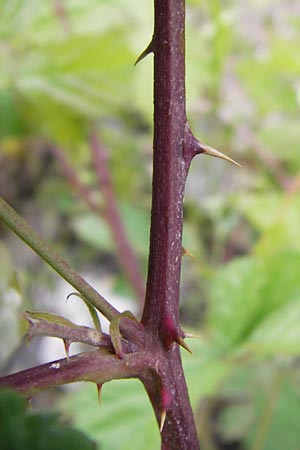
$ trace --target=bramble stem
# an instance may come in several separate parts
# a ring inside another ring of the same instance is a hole
[[[199,450],[199,445],[183,372],[179,349],[177,344],[183,336],[179,323],[179,290],[182,249],[183,204],[185,183],[192,157],[187,158],[185,149],[187,130],[185,90],[185,0],[154,0],[155,21],[153,42],[154,60],[154,142],[151,225],[149,262],[145,305],[142,317],[142,323],[148,333],[149,344],[157,354],[162,386],[162,393],[157,390],[157,384],[154,379],[143,381],[154,409],[161,430],[161,450]],[[163,398],[171,396],[171,400],[164,406]]]
[[[124,360],[114,357],[116,356],[104,349],[98,349],[93,351],[81,353],[71,357],[54,361],[0,378],[0,388],[9,387],[24,393],[28,398],[41,391],[64,384],[82,381],[93,382],[97,384],[102,384],[113,379],[128,378],[138,377],[139,373],[142,372],[147,360],[141,357],[136,353]]]

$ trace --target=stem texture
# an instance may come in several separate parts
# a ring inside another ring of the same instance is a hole
[[[179,349],[175,343],[182,335],[179,323],[179,289],[182,248],[183,202],[185,183],[191,158],[186,158],[185,145],[187,129],[185,93],[185,0],[154,0],[155,19],[153,43],[154,55],[154,137],[153,182],[149,262],[145,305],[142,317],[142,322],[148,334],[148,345],[157,351],[160,363],[158,371],[162,385],[159,389],[153,378],[144,380],[144,384],[156,414],[157,419],[161,426],[162,415],[166,412],[166,417],[161,434],[163,450],[197,450],[199,446],[182,367]],[[165,406],[162,401],[169,396],[171,399]]]

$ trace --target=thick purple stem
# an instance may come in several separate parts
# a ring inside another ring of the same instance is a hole
[[[184,141],[186,120],[185,103],[185,72],[184,49],[184,2],[176,0],[157,1],[155,3],[154,62],[154,139],[153,184],[149,263],[145,306],[142,321],[156,338],[165,327],[166,316],[171,316],[174,323],[178,325],[179,295],[179,283],[181,264],[181,254],[183,211],[183,201],[184,189],[188,168],[184,158]]]
[[[219,153],[207,146],[198,144],[189,129],[186,118],[185,101],[185,0],[154,0],[155,12],[155,21],[153,41],[151,48],[154,52],[154,140],[153,185],[149,262],[145,304],[142,316],[142,325],[124,316],[120,325],[122,335],[128,340],[128,344],[135,344],[136,348],[129,348],[129,353],[122,359],[104,349],[72,357],[68,363],[64,360],[59,361],[0,379],[0,386],[13,386],[29,395],[47,387],[80,380],[92,381],[99,385],[113,378],[137,377],[142,381],[150,398],[161,432],[162,450],[200,450],[183,371],[178,343],[182,343],[184,336],[179,324],[179,289],[182,249],[183,203],[185,183],[191,160],[197,153],[205,153],[220,157]],[[104,307],[100,305],[109,319],[115,320],[118,312],[104,302]]]
[[[183,210],[183,202],[185,183],[191,158],[187,158],[185,147],[187,128],[186,124],[185,91],[185,0],[155,0],[154,53],[154,147],[152,204],[149,263],[145,305],[142,317],[142,322],[148,332],[148,345],[156,349],[160,367],[159,371],[164,392],[169,392],[172,398],[167,410],[166,420],[161,433],[163,450],[197,450],[199,446],[189,399],[183,373],[179,349],[174,343],[181,334],[179,323],[179,286],[181,266]],[[158,393],[157,383],[147,379],[144,384],[160,424],[163,413],[162,394]]]

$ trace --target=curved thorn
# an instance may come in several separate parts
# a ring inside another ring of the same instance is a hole
[[[237,162],[221,152],[206,144],[199,142],[199,148],[201,149],[201,153],[211,156],[226,160],[240,167],[242,166]]]
[[[152,35],[152,38],[150,42],[146,48],[139,56],[135,62],[134,65],[135,66],[150,53],[154,53],[154,39]]]
[[[101,323],[95,308],[84,296],[79,293],[75,292],[71,292],[71,293],[67,295],[66,300],[67,302],[71,296],[75,296],[79,298],[84,302],[87,307],[93,321],[95,327],[101,334],[102,330],[101,327]]]
[[[138,322],[134,315],[129,311],[124,311],[112,319],[112,320],[109,327],[111,340],[113,347],[117,357],[120,359],[124,359],[125,355],[122,348],[122,338],[120,328],[120,324],[122,317],[126,317],[136,322]]]

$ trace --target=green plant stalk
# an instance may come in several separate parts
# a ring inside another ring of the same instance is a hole
[[[16,234],[37,254],[63,278],[71,285],[110,321],[119,314],[119,311],[116,309],[86,281],[82,278],[80,274],[74,269],[47,243],[43,240],[31,226],[0,196],[0,219]]]

